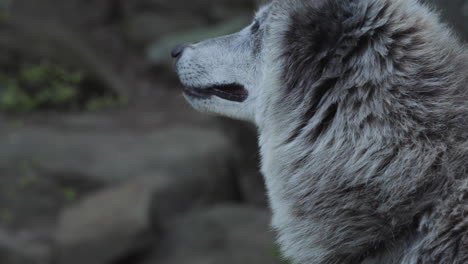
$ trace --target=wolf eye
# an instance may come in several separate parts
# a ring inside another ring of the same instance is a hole
[[[252,25],[251,30],[252,34],[254,34],[258,32],[260,28],[260,24],[258,20],[255,20],[254,24]]]

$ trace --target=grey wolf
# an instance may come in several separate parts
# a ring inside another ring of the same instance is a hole
[[[173,52],[177,72],[184,87],[184,96],[195,109],[253,122],[257,125],[262,159],[261,167],[266,183],[273,216],[272,225],[278,233],[278,241],[287,257],[300,264],[467,264],[468,258],[468,52],[447,26],[440,22],[437,13],[416,0],[276,0],[262,7],[251,25],[232,35],[177,47]]]

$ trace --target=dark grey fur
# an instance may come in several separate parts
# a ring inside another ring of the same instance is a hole
[[[272,61],[278,64],[281,72],[278,88],[264,97],[260,125],[263,165],[262,169],[266,177],[275,216],[273,224],[279,233],[279,240],[288,256],[301,264],[350,264],[354,263],[377,264],[403,263],[408,264],[468,264],[468,55],[466,50],[429,9],[413,0],[284,0],[274,2],[269,11],[267,31],[277,35],[265,37],[265,42],[281,40],[275,47],[281,52]]]

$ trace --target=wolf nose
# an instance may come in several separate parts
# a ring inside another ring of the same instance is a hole
[[[171,55],[173,58],[177,58],[181,56],[188,45],[186,44],[180,44],[178,45],[172,50]]]

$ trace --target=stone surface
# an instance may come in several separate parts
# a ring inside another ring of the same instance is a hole
[[[97,193],[86,198],[76,205],[65,210],[61,215],[56,236],[57,251],[56,256],[56,263],[62,264],[79,264],[84,263],[93,264],[108,263],[128,253],[149,246],[155,234],[150,223],[149,211],[152,194],[154,190],[155,181],[149,178],[144,178]]]
[[[187,211],[222,202],[242,200],[236,167],[242,166],[241,150],[230,134],[223,131],[214,120],[183,125],[169,124],[162,125],[163,120],[149,121],[149,115],[137,121],[132,114],[131,129],[125,127],[123,117],[115,119],[104,116],[86,114],[45,120],[41,118],[27,122],[4,119],[0,131],[0,174],[0,225],[13,229],[23,228],[54,227],[58,213],[65,208],[59,219],[59,226],[56,234],[46,233],[47,238],[55,237],[57,264],[88,263],[104,264],[137,251],[153,243],[154,230],[168,229],[178,216]],[[10,250],[2,255],[11,263],[21,263],[23,256]]]
[[[275,249],[274,236],[269,227],[270,216],[267,210],[238,205],[220,205],[209,209],[194,211],[183,216],[173,223],[172,228],[167,234],[166,239],[161,242],[155,250],[156,254],[143,264],[151,264],[161,263],[168,264],[233,264],[269,264],[280,263],[274,253]]]
[[[15,232],[15,233],[0,229],[0,257],[1,263],[12,264],[47,264],[51,262],[51,243],[41,235],[41,232],[33,232],[29,231]]]
[[[174,220],[186,211],[225,201],[231,201],[237,198],[230,181],[229,176],[221,174],[212,174],[208,173],[204,176],[190,173],[179,174],[155,174],[130,180],[117,186],[108,188],[93,195],[88,196],[76,205],[65,210],[60,217],[59,227],[56,235],[58,264],[74,264],[87,263],[91,264],[108,263],[119,258],[143,250],[155,242],[154,237],[158,237],[157,230],[163,230],[172,229]]]
[[[60,210],[67,205],[93,191],[102,187],[101,183],[75,173],[63,173],[59,172],[55,173],[46,173],[42,171],[40,164],[35,164],[26,159],[13,161],[7,168],[4,166],[0,168],[0,227],[4,227],[13,230],[44,228],[52,228],[55,224],[55,220]]]
[[[108,131],[84,131],[69,129],[56,129],[48,127],[11,127],[0,130],[0,168],[8,168],[12,165],[26,161],[32,164],[37,164],[45,174],[76,174],[99,181],[111,183],[137,176],[150,174],[158,170],[165,170],[202,175],[207,174],[225,174],[230,172],[225,168],[229,162],[233,162],[238,154],[237,150],[225,136],[215,130],[186,126],[181,126],[155,131],[144,132],[136,134],[124,131],[115,133]]]

